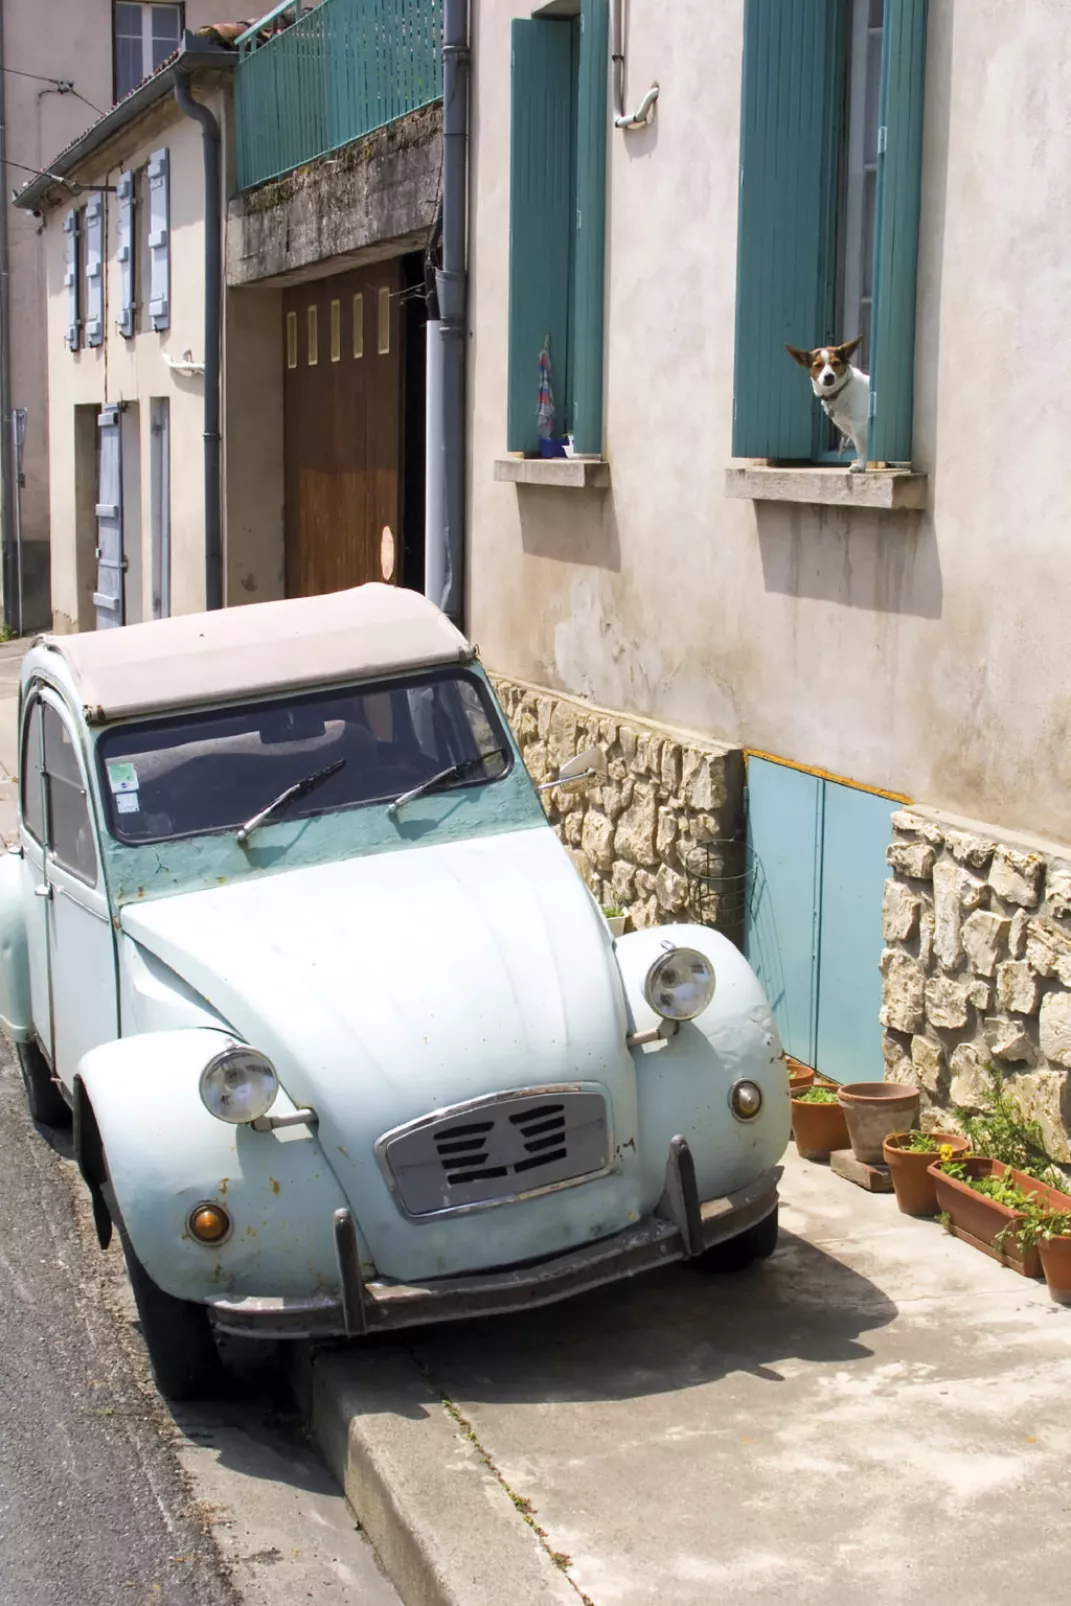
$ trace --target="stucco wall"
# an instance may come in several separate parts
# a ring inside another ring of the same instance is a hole
[[[1017,8],[1014,28],[1000,0],[931,0],[917,343],[916,463],[930,475],[930,509],[920,516],[727,501],[722,480],[730,455],[743,0],[626,0],[628,103],[657,79],[662,89],[654,123],[636,134],[611,131],[607,253],[606,444],[614,484],[608,493],[495,484],[491,465],[505,448],[508,249],[510,20],[533,10],[518,0],[473,0],[474,72],[471,268],[470,630],[501,672],[792,759],[984,819],[1071,840],[1071,701],[1063,690],[1068,507],[1071,503],[1071,390],[1066,379],[1071,283],[1063,262],[1071,215],[1064,63],[1071,52],[1071,9],[1054,0]]]

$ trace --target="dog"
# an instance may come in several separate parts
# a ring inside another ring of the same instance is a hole
[[[862,336],[841,344],[805,350],[787,344],[786,349],[795,361],[809,371],[814,394],[821,402],[823,409],[843,438],[852,442],[856,452],[856,460],[851,466],[851,472],[862,472],[865,468],[869,409],[869,376],[850,364],[849,359],[861,343]]]

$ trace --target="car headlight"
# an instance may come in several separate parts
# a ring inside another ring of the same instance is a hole
[[[711,963],[704,955],[693,949],[670,947],[651,964],[644,983],[644,996],[651,1008],[662,1018],[673,1021],[693,1020],[709,1006],[715,992],[715,975]]]
[[[264,1116],[271,1107],[278,1093],[278,1081],[275,1070],[266,1056],[254,1049],[243,1045],[233,1045],[213,1057],[206,1066],[200,1077],[200,1096],[208,1111],[219,1119],[232,1124],[247,1124]]]
[[[734,1116],[741,1121],[752,1121],[761,1111],[763,1100],[761,1088],[753,1080],[742,1079],[734,1083],[729,1093],[729,1105]]]

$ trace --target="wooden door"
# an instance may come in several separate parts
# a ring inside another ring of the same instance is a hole
[[[401,557],[404,325],[400,312],[401,262],[396,259],[290,288],[284,294],[284,384],[286,583],[288,597],[341,590],[372,580],[398,581]]]

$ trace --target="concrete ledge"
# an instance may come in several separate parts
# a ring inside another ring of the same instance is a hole
[[[493,476],[496,481],[527,485],[577,489],[591,488],[602,489],[608,488],[611,482],[609,463],[603,459],[553,458],[511,458],[495,459]]]
[[[479,1449],[448,1414],[440,1398],[413,1361],[400,1353],[353,1348],[317,1356],[306,1350],[302,1365],[311,1370],[311,1427],[329,1468],[337,1479],[405,1606],[565,1606],[577,1606],[577,1593],[512,1504],[505,1488],[481,1457]],[[298,1397],[307,1392],[298,1380]]]
[[[871,469],[864,473],[852,473],[845,469],[817,467],[776,467],[760,464],[727,467],[725,477],[725,494],[728,498],[854,507],[892,511],[925,509],[927,497],[927,476],[908,469]]]

